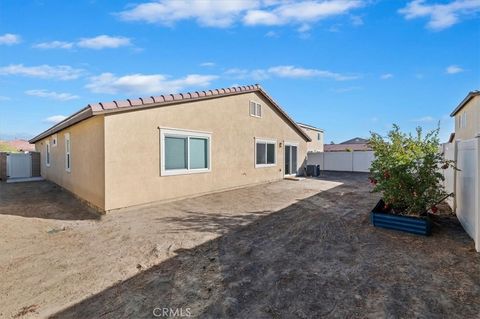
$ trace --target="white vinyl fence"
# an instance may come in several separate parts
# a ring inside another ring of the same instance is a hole
[[[447,159],[452,159],[456,160],[459,171],[453,171],[450,173],[448,169],[445,174],[446,180],[446,190],[455,189],[454,208],[455,212],[464,229],[475,242],[476,250],[480,252],[480,137],[473,139],[455,142],[444,146],[444,152]],[[452,173],[453,178],[449,177]]]
[[[320,165],[320,170],[355,172],[369,172],[370,166],[374,158],[374,151],[354,151],[350,152],[346,151],[340,152],[309,152],[307,156],[307,165]]]

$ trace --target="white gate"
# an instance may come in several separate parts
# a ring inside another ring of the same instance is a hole
[[[7,175],[9,179],[16,178],[28,178],[32,176],[32,161],[30,153],[11,153],[7,155]]]

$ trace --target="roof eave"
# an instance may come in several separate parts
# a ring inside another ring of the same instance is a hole
[[[460,103],[452,112],[450,115],[450,117],[452,117],[456,115],[470,100],[476,96],[478,96],[480,95],[480,91],[472,91],[468,93],[468,94]]]
[[[93,116],[94,115],[90,107],[91,106],[87,106],[58,123],[46,130],[29,140],[29,143],[33,144],[44,138],[56,133],[77,123]]]

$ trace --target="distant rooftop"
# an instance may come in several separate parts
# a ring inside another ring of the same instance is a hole
[[[297,125],[301,127],[310,129],[318,131],[324,132],[324,130],[320,128],[316,127],[312,125],[302,123],[298,122],[297,121]]]
[[[340,143],[341,144],[364,144],[368,143],[368,140],[363,138],[357,137],[351,139]]]

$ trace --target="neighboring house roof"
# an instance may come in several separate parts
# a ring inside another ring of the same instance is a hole
[[[354,151],[367,151],[372,149],[366,143],[364,144],[324,144],[324,152],[349,151],[347,150]]]
[[[320,128],[318,128],[314,126],[298,122],[297,123],[299,127],[300,125],[300,127],[309,129],[321,132],[324,132],[324,130]]]
[[[256,84],[254,85],[242,86],[184,93],[145,97],[136,99],[116,100],[109,102],[105,102],[90,104],[64,120],[36,136],[28,142],[34,143],[40,140],[72,125],[96,115],[118,112],[125,112],[139,110],[149,108],[185,103],[194,101],[210,99],[253,92],[257,92],[263,95],[285,118],[297,131],[306,141],[312,141],[309,137],[285,111],[262,89],[260,85]]]
[[[480,96],[480,92],[479,90],[475,90],[468,93],[468,94],[453,111],[450,115],[452,117],[456,115],[470,100],[476,96]]]
[[[368,143],[368,140],[363,138],[357,137],[340,143],[341,144],[364,144]]]

